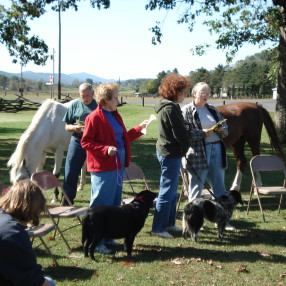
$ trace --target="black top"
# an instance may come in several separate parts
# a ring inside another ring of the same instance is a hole
[[[0,285],[3,286],[17,285],[26,286],[41,286],[44,282],[44,278],[41,266],[37,264],[35,255],[28,235],[24,228],[24,226],[14,220],[10,214],[2,213],[0,208]]]

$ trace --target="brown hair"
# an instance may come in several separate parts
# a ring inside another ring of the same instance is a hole
[[[114,93],[118,91],[118,88],[116,84],[114,83],[106,83],[98,86],[96,90],[96,99],[97,103],[101,105],[105,105],[106,103],[106,101],[110,101],[112,98],[114,94]]]
[[[176,102],[178,98],[179,93],[190,88],[191,86],[189,82],[186,77],[184,77],[178,74],[173,73],[168,75],[163,79],[159,88],[159,93],[161,97],[165,98],[174,102]]]
[[[4,196],[0,198],[0,207],[4,211],[10,214],[14,219],[27,223],[29,222],[37,226],[39,223],[40,214],[45,210],[46,201],[39,186],[34,182],[28,179],[26,180],[22,180],[15,183]]]

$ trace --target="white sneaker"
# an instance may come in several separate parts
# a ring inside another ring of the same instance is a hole
[[[158,236],[166,238],[173,238],[173,236],[166,231],[164,232],[151,232],[152,235]]]
[[[109,249],[103,244],[98,246],[94,249],[98,252],[104,254],[110,254],[112,251]]]
[[[178,232],[182,232],[182,229],[181,229],[175,225],[168,227],[167,228],[168,231]]]
[[[236,228],[228,223],[227,223],[225,227],[225,230],[230,231],[235,231],[236,229]],[[215,224],[215,228],[219,227],[218,226],[216,222]]]
[[[227,225],[226,223],[225,230],[230,231],[234,231],[237,229],[232,225],[231,225],[228,223]]]
[[[106,239],[105,244],[113,246],[122,246],[122,244],[115,241],[116,240],[110,239],[108,240],[107,241]]]

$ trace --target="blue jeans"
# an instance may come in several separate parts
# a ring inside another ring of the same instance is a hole
[[[226,193],[225,182],[224,184],[225,178],[225,170],[222,166],[221,144],[207,144],[206,147],[206,152],[208,167],[206,170],[199,171],[201,170],[196,170],[197,175],[192,171],[188,168],[189,188],[189,202],[197,198],[200,198],[204,185],[206,178],[210,185],[216,197],[219,197]],[[200,178],[199,180],[198,175]]]
[[[125,149],[120,149],[116,155],[115,159],[120,160],[122,168],[117,170],[112,171],[96,172],[91,172],[91,192],[90,207],[101,205],[121,206],[122,197],[122,188],[124,171],[125,161]]]
[[[64,182],[63,187],[72,203],[74,203],[74,200],[76,196],[77,190],[78,178],[81,172],[81,169],[86,159],[86,153],[85,149],[82,148],[80,143],[80,139],[76,138],[77,137],[72,136],[70,142],[66,158],[65,167],[65,171]],[[64,202],[65,205],[67,205],[67,202]]]
[[[160,189],[158,197],[156,202],[156,206],[153,219],[152,232],[162,232],[166,231],[167,227],[174,226],[176,221],[176,212],[177,192],[178,182],[181,163],[181,158],[166,158],[160,155],[157,150],[157,157],[161,166]]]

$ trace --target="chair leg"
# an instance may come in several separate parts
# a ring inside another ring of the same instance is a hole
[[[283,198],[283,194],[282,196],[281,194],[279,202],[278,213],[280,213],[282,202]]]
[[[56,265],[57,266],[59,266],[59,264],[54,256],[44,241],[42,237],[39,237],[39,239],[40,239],[42,244],[43,244],[47,251],[50,255],[52,257],[53,261]]]
[[[56,228],[55,232],[54,233],[54,237],[55,239],[56,230],[57,230],[64,241],[70,253],[71,251],[72,253],[72,250],[67,241],[65,237],[62,232],[58,226],[59,222],[59,217],[56,224],[54,217],[53,219],[52,215],[51,218],[53,221]]]
[[[55,228],[53,236],[53,238],[54,240],[57,232],[57,228]],[[57,218],[56,225],[58,226],[60,218]],[[55,222],[55,219],[54,220]]]
[[[261,202],[259,194],[259,192],[257,192],[257,196],[260,209],[263,219],[264,222],[266,222],[264,213]]]
[[[248,200],[247,212],[247,216],[249,213],[250,207],[252,199],[252,198],[254,191],[253,184],[251,187],[249,201]]]

